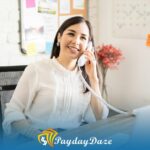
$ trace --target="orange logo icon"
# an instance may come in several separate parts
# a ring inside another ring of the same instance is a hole
[[[42,131],[42,133],[38,135],[38,139],[39,143],[40,143],[44,146],[46,146],[48,144],[52,147],[54,147],[54,142],[55,138],[58,134],[58,132],[50,128],[49,128],[46,130]]]

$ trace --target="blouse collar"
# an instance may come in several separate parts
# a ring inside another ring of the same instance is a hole
[[[77,67],[73,70],[72,71],[67,69],[62,65],[61,65],[55,57],[53,57],[52,60],[53,66],[54,64],[56,68],[60,71],[67,74],[76,74],[78,70],[78,67]]]

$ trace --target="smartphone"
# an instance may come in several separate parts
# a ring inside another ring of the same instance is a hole
[[[85,55],[83,53],[78,60],[78,66],[81,67],[85,65],[86,61]],[[93,45],[91,41],[88,43],[87,50],[88,50],[92,51],[93,47]]]

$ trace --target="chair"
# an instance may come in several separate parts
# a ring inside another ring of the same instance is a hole
[[[0,66],[0,131],[0,135],[2,135],[1,133],[3,133],[2,127],[2,123],[4,115],[4,111],[6,106],[6,102],[7,104],[10,100],[12,96],[18,82],[18,81],[20,78],[26,66]]]

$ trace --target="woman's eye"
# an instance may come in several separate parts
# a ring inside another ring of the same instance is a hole
[[[74,33],[68,33],[68,35],[73,36],[74,36]]]
[[[86,37],[81,37],[81,39],[86,40]]]

